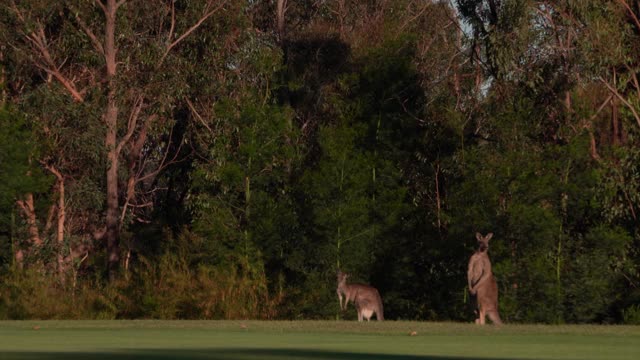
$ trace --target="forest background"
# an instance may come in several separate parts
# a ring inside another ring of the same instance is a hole
[[[166,319],[326,319],[353,315],[340,313],[335,293],[337,268],[351,273],[354,280],[374,284],[383,295],[386,318],[468,321],[475,317],[466,288],[466,263],[475,246],[475,232],[494,232],[490,253],[499,285],[501,315],[506,322],[583,323],[640,323],[640,232],[640,80],[640,1],[634,0],[298,0],[24,0],[3,0],[0,4],[0,319],[56,318],[85,319],[161,318]]]

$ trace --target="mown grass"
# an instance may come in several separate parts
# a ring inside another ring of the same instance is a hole
[[[229,359],[234,360],[257,359],[368,359],[399,360],[514,359],[640,359],[640,327],[626,326],[552,325],[507,325],[499,327],[457,323],[437,323],[394,321],[362,323],[347,321],[7,321],[0,323],[0,359]]]

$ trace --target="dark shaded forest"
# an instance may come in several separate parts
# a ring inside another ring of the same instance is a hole
[[[494,232],[490,254],[500,293],[500,313],[505,322],[640,324],[640,213],[640,0],[99,0],[2,0],[0,8],[0,319],[39,319],[308,319],[355,318],[355,311],[340,312],[335,290],[337,268],[380,289],[387,319],[471,321],[475,317],[466,286],[466,264],[476,245],[475,232]]]

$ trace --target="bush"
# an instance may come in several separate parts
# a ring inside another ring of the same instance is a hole
[[[248,272],[244,266],[222,266],[202,265],[191,269],[184,259],[172,254],[166,254],[154,262],[142,259],[132,271],[106,285],[93,279],[79,279],[75,287],[61,285],[58,277],[31,270],[21,271],[15,270],[8,273],[0,281],[0,319],[14,320],[33,319],[125,319],[142,318],[167,319],[267,319],[276,317],[277,300],[270,299],[264,272]]]
[[[627,308],[622,310],[623,323],[625,324],[632,325],[640,325],[640,304],[635,304],[637,305],[632,305]]]

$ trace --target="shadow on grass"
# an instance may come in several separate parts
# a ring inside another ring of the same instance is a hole
[[[375,359],[384,360],[464,360],[473,359],[498,360],[487,358],[478,358],[473,356],[465,357],[451,357],[435,356],[378,354],[295,349],[201,349],[197,350],[191,349],[187,350],[169,349],[151,349],[149,350],[130,350],[99,352],[55,352],[51,353],[27,351],[23,352],[0,352],[0,359],[13,360],[59,360],[66,359],[71,360],[90,359],[99,360],[122,359],[150,360],[165,359],[181,359],[198,360],[202,359],[219,360],[277,359],[288,360],[304,359],[311,360],[347,360]]]

